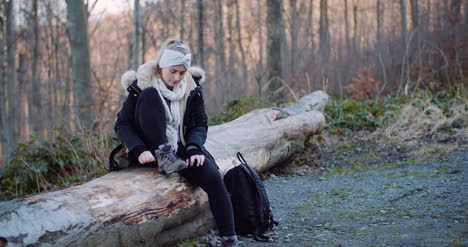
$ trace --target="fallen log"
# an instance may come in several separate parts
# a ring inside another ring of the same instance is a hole
[[[0,203],[0,236],[7,238],[10,246],[42,245],[47,246],[160,246],[206,232],[214,226],[212,217],[208,209],[207,196],[201,189],[191,186],[178,174],[167,176],[161,175],[153,168],[133,168],[110,173],[87,183],[51,192],[39,194],[25,198]],[[242,152],[249,164],[258,171],[266,170],[303,148],[304,141],[309,136],[317,133],[325,126],[325,117],[315,109],[323,110],[329,97],[321,90],[307,96],[312,103],[300,102],[282,109],[260,109],[249,113],[231,122],[216,126],[210,127],[206,146],[216,160],[223,174],[239,163],[234,156],[238,152]]]

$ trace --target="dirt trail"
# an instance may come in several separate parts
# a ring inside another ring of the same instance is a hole
[[[271,235],[272,241],[268,243],[256,243],[247,238],[243,238],[243,246],[468,246],[468,185],[466,175],[468,171],[468,151],[461,151],[446,155],[442,161],[418,162],[393,167],[325,177],[303,176],[273,177],[265,182],[273,208],[273,213],[281,223]]]
[[[450,139],[450,143],[444,143],[446,139],[437,138],[407,142],[393,142],[377,141],[358,137],[351,140],[335,140],[334,144],[319,148],[311,148],[293,158],[286,166],[278,168],[274,173],[265,183],[271,202],[274,215],[280,224],[270,235],[272,240],[267,243],[259,243],[244,237],[240,246],[402,246],[468,246],[468,152],[466,138]]]
[[[309,147],[302,153],[296,155],[283,165],[275,168],[264,182],[270,199],[275,219],[281,224],[269,233],[270,241],[265,243],[255,241],[251,238],[241,237],[239,246],[251,247],[284,246],[406,246],[468,246],[468,151],[466,138],[453,140],[448,143],[431,140],[422,140],[410,142],[388,142],[364,140],[338,140],[321,147]],[[217,246],[216,238],[212,235],[203,237],[202,242],[212,242],[206,246]]]

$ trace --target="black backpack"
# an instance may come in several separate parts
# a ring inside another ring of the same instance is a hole
[[[237,153],[237,156],[241,164],[229,170],[224,177],[224,182],[228,191],[230,194],[233,207],[235,223],[236,233],[242,235],[252,234],[257,241],[267,241],[269,237],[262,235],[266,232],[272,230],[273,226],[279,224],[274,221],[266,191],[262,182],[259,176],[255,170],[248,166],[241,153]]]

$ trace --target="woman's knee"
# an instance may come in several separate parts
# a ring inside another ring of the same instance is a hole
[[[217,187],[223,185],[224,187],[224,183],[223,178],[217,167],[213,163],[208,160],[205,160],[204,164],[198,168],[204,169],[203,170],[200,175],[201,175],[200,180],[200,186],[210,188]]]

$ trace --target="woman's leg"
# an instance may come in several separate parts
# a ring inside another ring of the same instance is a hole
[[[234,221],[233,211],[231,201],[223,180],[222,176],[214,163],[207,158],[202,166],[191,166],[178,172],[192,184],[200,186],[208,195],[210,209],[214,217],[221,236],[232,236],[236,235]]]
[[[134,120],[135,128],[139,135],[143,140],[147,147],[153,152],[158,149],[159,145],[167,143],[166,128],[166,119],[164,106],[160,96],[155,88],[149,88],[142,91],[138,98],[135,108],[135,118]]]

